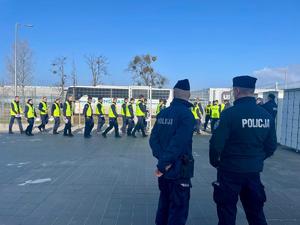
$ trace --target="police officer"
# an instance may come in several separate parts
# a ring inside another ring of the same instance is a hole
[[[24,112],[26,120],[27,118],[28,125],[25,131],[25,134],[28,136],[34,136],[34,134],[32,134],[32,130],[34,125],[34,120],[37,115],[36,116],[36,112],[35,109],[33,105],[33,101],[32,99],[28,99],[27,103],[25,107],[25,112]]]
[[[88,101],[85,105],[83,110],[83,114],[85,118],[85,122],[84,137],[86,138],[90,138],[91,136],[91,132],[94,126],[93,114],[93,110],[91,105],[92,101],[92,96],[88,96]]]
[[[13,134],[12,129],[14,122],[15,118],[17,120],[19,127],[20,133],[22,134],[24,132],[23,129],[21,118],[22,109],[20,105],[20,100],[19,96],[15,96],[15,99],[11,102],[10,115],[9,132],[9,134]]]
[[[210,109],[211,109],[211,116],[210,114],[211,122],[211,131],[213,134],[215,127],[215,126],[218,122],[220,118],[221,110],[221,108],[219,104],[218,105],[218,100],[214,100],[216,101],[213,101],[213,104]]]
[[[48,111],[47,98],[45,96],[41,99],[43,100],[39,103],[39,107],[38,108],[40,112],[41,123],[38,127],[38,129],[41,131],[39,132],[43,132],[45,131],[45,127],[48,122],[49,117],[48,115]]]
[[[132,130],[133,129],[135,124],[134,121],[134,116],[133,105],[135,100],[133,99],[135,98],[131,98],[129,104],[127,104],[126,112],[126,116],[128,121],[127,136],[131,136]]]
[[[204,127],[204,131],[206,131],[208,124],[211,118],[210,119],[211,115],[211,102],[209,101],[205,108],[205,120]]]
[[[220,110],[221,112],[224,111],[225,107],[225,101],[223,101],[220,105]]]
[[[101,132],[101,129],[105,123],[105,112],[103,103],[103,99],[104,98],[100,97],[99,96],[98,101],[96,105],[96,114],[98,117],[97,131],[98,133]]]
[[[194,117],[195,121],[194,132],[197,132],[195,133],[200,134],[201,132],[200,133],[201,121],[201,114],[199,106],[200,105],[196,102],[195,102],[192,108],[192,113]]]
[[[136,104],[136,111],[135,115],[136,115],[138,120],[136,125],[135,126],[131,136],[135,138],[136,138],[136,136],[135,134],[138,129],[140,129],[143,137],[147,137],[147,135],[145,133],[145,120],[144,122],[147,112],[147,110],[144,104],[144,100],[145,100],[143,95],[140,95],[140,97],[137,103]]]
[[[271,114],[274,119],[276,119],[278,108],[277,104],[275,102],[275,95],[271,93],[268,96],[268,100],[264,105],[263,103],[262,107]]]
[[[65,123],[64,132],[63,136],[73,137],[74,135],[73,136],[71,128],[72,126],[71,121],[73,112],[72,107],[73,98],[72,96],[68,96],[67,102],[66,100],[63,107],[63,114]]]
[[[274,120],[270,114],[261,107],[257,105],[254,96],[255,84],[257,79],[249,76],[241,76],[233,78],[233,93],[235,100],[234,105],[222,113],[219,125],[214,132],[210,141],[210,162],[213,167],[217,168],[217,181],[213,183],[214,189],[214,200],[216,204],[220,225],[235,225],[237,207],[236,206],[239,196],[242,203],[249,224],[254,225],[267,225],[263,209],[266,198],[265,191],[260,179],[260,173],[263,169],[264,160],[273,155],[277,145],[275,126]]]
[[[256,97],[256,104],[262,106],[264,103],[262,98],[258,97],[257,99]]]
[[[116,138],[120,138],[121,136],[119,134],[118,119],[117,121],[118,117],[117,108],[116,109],[117,98],[113,98],[112,104],[111,105],[109,109],[109,115],[108,113],[109,119],[109,126],[102,134],[102,135],[105,139],[107,136],[107,134],[113,127],[115,131],[115,136]]]
[[[53,133],[54,135],[59,134],[57,131],[60,125],[60,120],[61,112],[60,107],[61,101],[60,103],[60,98],[57,98],[53,104],[52,103],[51,111],[51,115],[54,119]]]
[[[127,104],[128,102],[128,98],[126,98],[125,97],[124,102],[121,106],[121,110],[122,122],[122,127],[121,129],[122,133],[126,133],[126,129],[128,122],[126,115]]]
[[[155,173],[158,178],[158,182],[160,193],[159,202],[156,217],[156,225],[185,225],[188,217],[191,182],[193,176],[194,162],[192,154],[192,141],[194,125],[195,121],[190,109],[193,105],[188,102],[190,95],[190,88],[189,81],[186,79],[178,81],[174,88],[174,98],[170,106],[166,109],[160,112],[151,133],[150,144],[153,155],[158,161],[157,168]]]

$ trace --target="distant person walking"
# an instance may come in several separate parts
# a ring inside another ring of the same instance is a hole
[[[85,122],[84,135],[85,138],[90,138],[91,136],[91,132],[94,126],[93,114],[93,110],[91,105],[92,101],[92,96],[88,96],[88,101],[85,105],[83,110],[83,114],[85,118]]]
[[[33,105],[33,101],[32,99],[28,99],[27,103],[25,107],[25,111],[24,113],[26,120],[27,118],[28,125],[25,131],[26,135],[29,136],[34,136],[34,134],[32,134],[33,127],[34,125],[34,121],[37,116],[36,113],[35,109]]]
[[[66,136],[71,137],[75,136],[72,134],[72,125],[71,121],[73,112],[72,106],[73,98],[72,96],[69,96],[67,100],[65,102],[63,108],[63,113],[65,124],[64,131],[63,135]]]
[[[11,102],[10,115],[9,132],[9,134],[13,134],[13,132],[12,130],[15,119],[17,120],[19,127],[19,128],[21,135],[24,131],[23,130],[21,118],[21,114],[23,113],[22,109],[20,105],[20,100],[19,96],[15,96],[15,99]]]
[[[48,123],[49,116],[48,115],[48,109],[47,98],[45,96],[41,99],[43,100],[39,103],[39,107],[38,108],[40,112],[41,123],[38,127],[38,129],[41,131],[39,132],[44,132],[45,130],[45,128]]]
[[[60,97],[59,99],[58,97],[52,105],[51,110],[51,115],[54,119],[54,123],[53,132],[54,135],[59,134],[58,131],[57,131],[60,125],[61,110],[60,106],[61,107]]]
[[[278,107],[275,101],[275,95],[271,93],[271,94],[268,95],[268,101],[264,104],[262,106],[265,110],[269,112],[275,120],[276,120],[278,109]]]

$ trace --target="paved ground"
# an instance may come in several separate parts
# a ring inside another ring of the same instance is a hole
[[[139,139],[123,138],[116,141],[112,136],[105,139],[95,135],[92,139],[86,140],[79,134],[72,139],[46,134],[38,134],[31,138],[17,134],[10,136],[6,134],[0,134],[0,224],[11,225],[23,224],[28,225],[42,225],[46,224],[65,225],[77,224],[82,225],[153,225],[158,195],[156,180],[153,175],[155,162],[152,158],[147,139],[137,138]],[[270,225],[300,225],[300,155],[291,151],[280,149],[273,158],[266,163],[266,167],[263,177],[268,196],[268,201],[265,211]],[[188,225],[217,225],[217,220],[215,206],[212,200],[212,190],[211,183],[215,178],[216,171],[208,165],[208,137],[194,137],[194,153],[196,161],[196,175],[193,182],[191,206]],[[239,206],[237,224],[242,225],[247,224],[242,210]]]

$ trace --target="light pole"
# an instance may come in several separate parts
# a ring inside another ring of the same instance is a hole
[[[15,38],[14,59],[14,76],[15,96],[17,95],[17,42],[18,30],[19,26],[23,26],[28,28],[32,28],[34,26],[30,24],[22,24],[16,23],[15,26]]]

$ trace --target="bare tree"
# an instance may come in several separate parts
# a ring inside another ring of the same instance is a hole
[[[17,43],[17,50],[18,48],[16,60],[17,68],[17,86],[20,91],[19,94],[21,94],[24,102],[25,98],[25,86],[32,84],[33,78],[33,53],[31,48],[30,47],[28,42],[26,41],[19,40]],[[7,73],[8,77],[9,83],[13,84],[14,83],[15,75],[15,54],[14,50],[15,46],[13,44],[12,49],[12,53],[7,57],[6,62]]]
[[[129,64],[127,69],[132,75],[133,82],[137,85],[141,85],[152,86],[161,88],[162,87],[168,82],[167,78],[155,71],[153,67],[153,63],[156,62],[157,58],[156,56],[152,56],[149,54],[145,54],[147,55],[139,55],[135,56]]]
[[[102,77],[106,75],[108,75],[107,67],[108,65],[108,61],[106,57],[101,55],[99,56],[91,55],[87,55],[89,56],[85,56],[86,60],[86,62],[91,72],[92,78],[92,85],[95,86],[96,86],[102,83]]]
[[[74,59],[72,62],[71,77],[72,84],[73,88],[73,97],[75,100],[75,87],[76,87],[78,82],[77,73],[76,65]]]
[[[59,76],[59,81],[56,85],[58,86],[59,90],[59,94],[62,99],[63,99],[64,95],[64,91],[66,82],[67,76],[65,73],[65,66],[67,58],[65,57],[56,57],[58,58],[54,59],[51,65],[52,65],[52,73]]]

